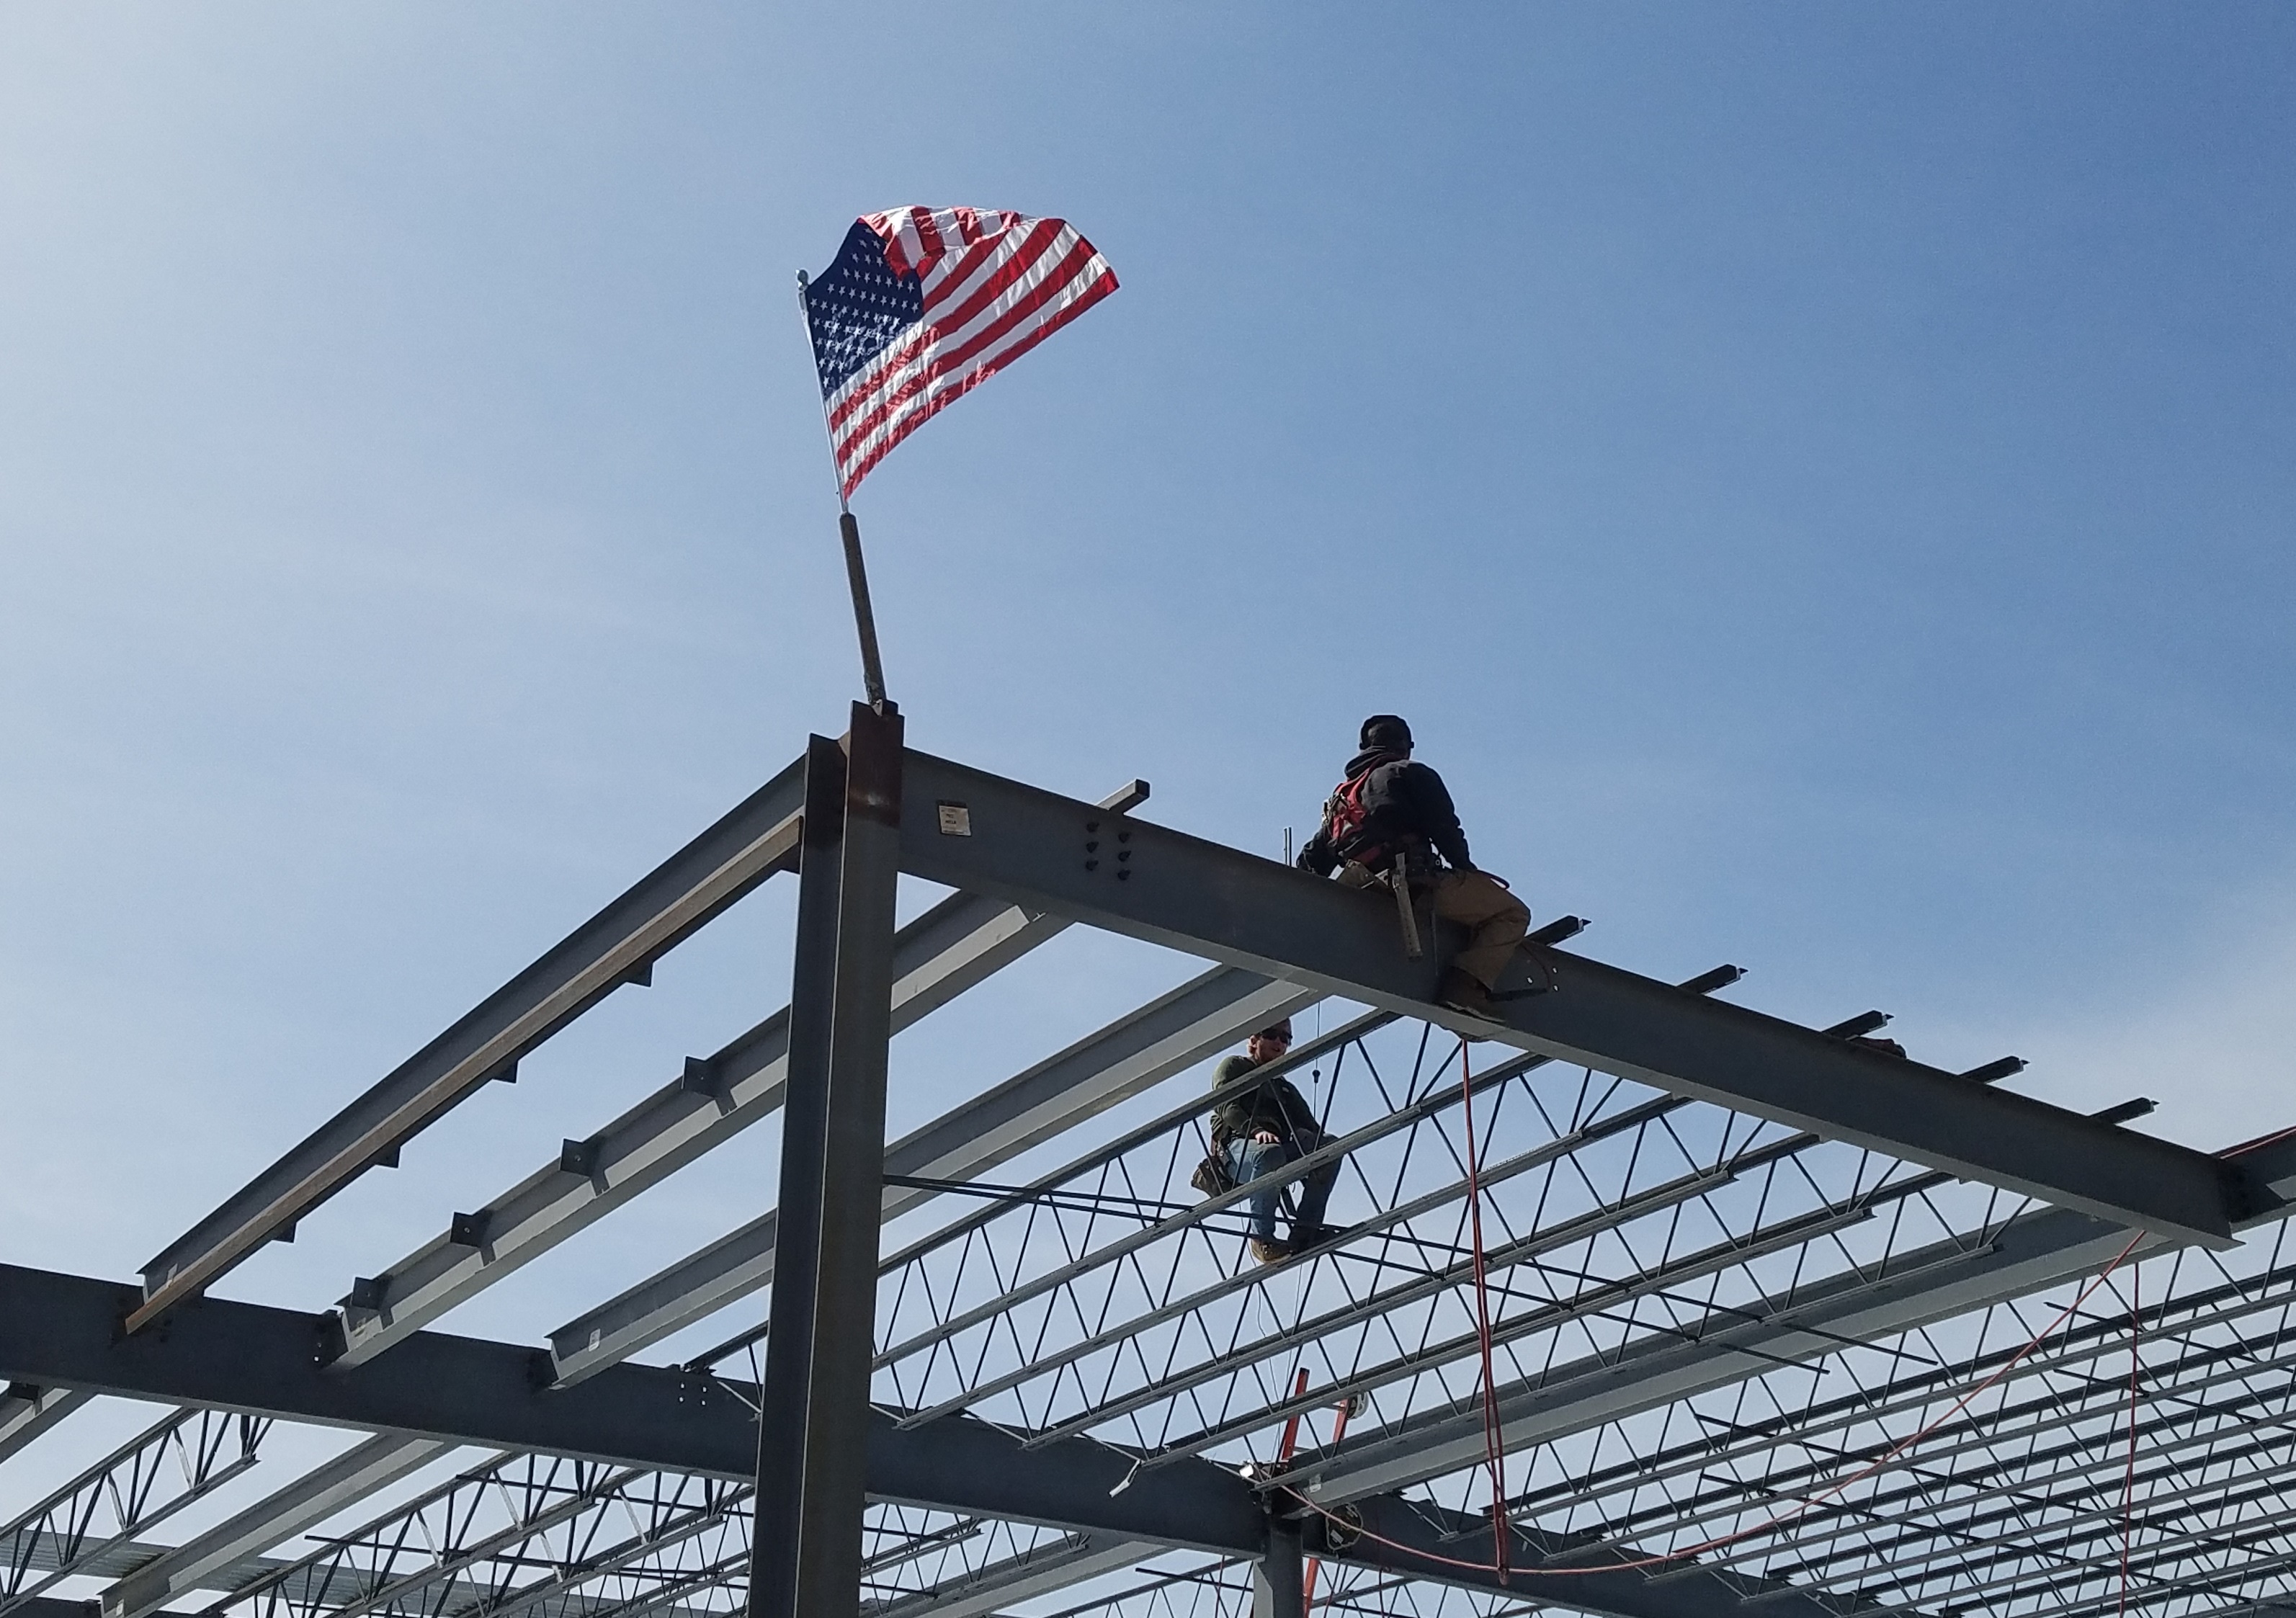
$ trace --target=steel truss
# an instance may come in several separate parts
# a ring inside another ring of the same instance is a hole
[[[1386,902],[1136,820],[1144,784],[1083,804],[898,748],[897,725],[857,710],[877,763],[824,742],[153,1260],[140,1293],[0,1267],[0,1460],[101,1395],[158,1400],[176,1411],[0,1529],[0,1614],[62,1618],[48,1591],[101,1580],[104,1618],[201,1611],[217,1618],[703,1618],[750,1604],[752,1540],[797,1572],[777,1610],[810,1611],[840,1585],[871,1615],[1275,1613],[1312,1587],[1320,1613],[1510,1614],[1554,1607],[1635,1618],[2242,1614],[2296,1603],[2296,1254],[2283,1252],[2296,1140],[2210,1157],[2002,1091],[2013,1060],[1956,1077],[1860,1043],[1880,1014],[1805,1030],[1714,999],[1734,967],[1669,987],[1560,949],[1583,924],[1565,918],[1528,947],[1503,1030],[1471,1030],[1425,999],[1448,940],[1414,962]],[[803,887],[793,1001],[349,1294],[318,1319],[200,1297],[210,1283],[525,1055],[763,882],[797,869]],[[1210,970],[885,1147],[842,1161],[882,1080],[883,1040],[1080,921],[1197,955]],[[429,1323],[767,1115],[784,1113],[784,1203],[551,1334],[547,1351],[439,1336]],[[1325,1025],[1283,1064],[1324,1115],[1329,1144],[1250,1186],[1203,1198],[1186,1183],[1206,1147],[1201,1079],[1172,1080],[1267,1020],[1313,1012]],[[372,1435],[174,1547],[143,1535],[244,1473],[276,1419],[343,1426]],[[1343,1239],[1269,1267],[1245,1253],[1252,1204],[1335,1163]],[[723,1346],[673,1370],[626,1362],[767,1287],[815,1350],[737,1317]],[[897,933],[885,918],[895,871],[960,889]]]
[[[132,1545],[136,1534],[164,1521],[255,1466],[269,1422],[248,1416],[186,1408],[167,1416],[0,1529],[0,1614],[14,1610],[74,1574],[101,1565],[105,1557]]]

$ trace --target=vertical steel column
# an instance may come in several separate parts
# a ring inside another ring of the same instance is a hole
[[[898,714],[856,704],[844,747],[816,736],[809,743],[775,1277],[761,1404],[756,1519],[749,1603],[750,1618],[795,1618],[855,1610],[858,1605],[870,1371],[880,1225],[903,736]]]
[[[1253,1565],[1251,1618],[1305,1618],[1302,1526],[1298,1520],[1269,1515],[1267,1548],[1264,1556]]]

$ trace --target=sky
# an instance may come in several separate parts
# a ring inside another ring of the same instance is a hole
[[[1309,829],[1368,712],[1402,712],[1459,800],[1476,855],[1548,916],[1593,917],[1580,949],[1654,976],[1743,965],[1741,1002],[1816,1024],[1877,1006],[1914,1055],[1949,1069],[2021,1054],[2021,1089],[2085,1109],[2152,1096],[2149,1129],[2210,1148],[2296,1122],[2296,13],[2276,5],[800,6],[564,4],[0,7],[0,1260],[124,1279],[208,1209],[802,750],[858,693],[818,398],[791,292],[865,210],[962,202],[1071,219],[1111,260],[1122,290],[903,444],[858,492],[889,675],[914,745],[1083,797],[1148,778],[1151,818],[1272,855]],[[788,883],[777,883],[319,1215],[219,1290],[314,1310],[588,1132],[786,998]],[[1195,969],[1173,957],[1077,933],[896,1043],[894,1127],[929,1118]],[[775,1141],[762,1128],[449,1318],[452,1327],[528,1340],[771,1203]]]

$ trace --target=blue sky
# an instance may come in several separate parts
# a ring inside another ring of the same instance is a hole
[[[865,209],[960,201],[1070,218],[1118,267],[1119,294],[911,439],[860,491],[890,677],[915,744],[1085,796],[1146,776],[1155,818],[1271,853],[1309,824],[1367,711],[1403,711],[1461,801],[1477,852],[1547,916],[1591,915],[1588,951],[1663,976],[1745,964],[1744,1002],[1816,1023],[1879,1006],[1915,1054],[1951,1067],[2021,1051],[2029,1089],[2088,1108],[2152,1094],[2160,1130],[2211,1146],[2296,1121],[2296,13],[2269,5],[796,8],[693,4],[9,8],[0,36],[0,1259],[119,1276],[799,751],[857,687],[816,398],[790,289]],[[225,1289],[316,1308],[784,998],[786,894],[767,894],[529,1073],[482,1098]],[[896,1122],[938,1111],[1188,969],[1080,938],[902,1042]],[[774,1154],[765,1130],[454,1320],[527,1338],[765,1204]]]

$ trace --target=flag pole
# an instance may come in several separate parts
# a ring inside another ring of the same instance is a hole
[[[837,475],[834,457],[835,441],[824,399],[824,426],[829,431],[833,471],[839,488],[840,529],[861,657],[865,697],[872,708],[882,714],[894,711],[887,695],[858,525],[847,500],[841,475]],[[806,319],[809,347],[813,337],[807,299],[808,280],[804,270],[797,272],[798,298],[801,316]]]
[[[857,522],[849,509],[840,509],[840,525],[863,666],[865,692],[871,707],[882,714],[890,711]]]

